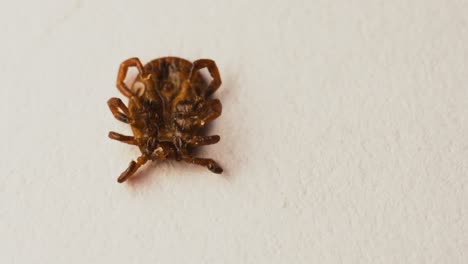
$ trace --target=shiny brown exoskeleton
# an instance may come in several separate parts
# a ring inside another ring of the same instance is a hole
[[[187,162],[207,167],[211,171],[215,173],[222,173],[222,168],[212,159],[193,157],[192,152],[194,147],[217,143],[220,139],[219,135],[207,136],[200,135],[200,130],[209,122],[220,116],[222,108],[220,100],[208,98],[221,86],[221,78],[217,67],[214,61],[207,59],[196,60],[192,63],[182,58],[170,57],[164,57],[152,61],[143,66],[138,58],[131,58],[121,63],[117,79],[117,87],[120,92],[129,99],[128,107],[118,98],[112,98],[107,101],[114,118],[131,125],[134,136],[127,136],[114,132],[108,133],[111,139],[138,146],[142,154],[136,161],[131,161],[128,167],[118,178],[118,182],[123,182],[133,175],[139,168],[149,160],[153,161],[171,159]],[[128,88],[124,81],[129,67],[136,67],[139,73],[132,86]],[[206,67],[212,78],[211,82],[207,84],[199,71]]]

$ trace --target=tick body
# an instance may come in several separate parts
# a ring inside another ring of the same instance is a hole
[[[128,136],[113,132],[108,133],[111,139],[138,146],[142,155],[135,161],[131,161],[128,167],[118,178],[119,183],[126,181],[144,164],[149,161],[173,159],[203,166],[215,173],[222,173],[222,169],[213,159],[194,157],[191,152],[195,147],[217,143],[221,138],[217,135],[207,136],[201,135],[201,129],[216,118],[220,116],[222,108],[220,101],[209,97],[221,86],[221,78],[217,67],[214,61],[207,59],[202,59],[191,62],[181,58],[171,57],[157,58],[143,66],[138,58],[131,58],[123,62],[120,66],[117,78],[117,88],[128,100],[128,107],[118,98],[112,98],[108,100],[108,105],[115,118],[130,125],[134,136]],[[130,88],[124,82],[129,67],[137,67],[139,74]],[[199,71],[206,67],[212,78],[211,82],[206,82]]]

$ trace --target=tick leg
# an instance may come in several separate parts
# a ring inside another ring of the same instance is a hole
[[[201,120],[203,125],[215,119],[221,115],[222,110],[222,106],[219,100],[217,99],[207,100],[205,107],[204,105],[205,110],[206,108],[206,113]]]
[[[209,85],[208,85],[206,93],[206,96],[210,96],[212,94],[220,87],[221,83],[221,79],[218,68],[217,68],[216,64],[213,60],[207,59],[200,59],[193,62],[192,74],[197,71],[206,67],[208,70],[210,74],[213,79]]]
[[[125,123],[130,123],[130,120],[128,116],[129,115],[129,111],[126,105],[118,98],[110,98],[107,103],[112,113],[116,119]]]
[[[215,144],[215,143],[219,142],[220,138],[218,135],[215,135],[211,136],[195,136],[191,138],[188,142],[189,145],[193,147],[205,145]]]
[[[182,158],[184,161],[190,163],[206,167],[211,171],[214,173],[219,174],[220,174],[224,171],[223,170],[214,160],[210,159],[201,158],[193,157],[188,155],[184,155]]]
[[[120,183],[124,182],[125,181],[133,175],[141,166],[147,162],[147,158],[143,156],[141,156],[137,159],[136,163],[135,161],[131,161],[127,169],[119,176],[118,181]]]
[[[109,138],[119,141],[129,144],[134,145],[138,145],[138,143],[133,136],[129,136],[123,135],[112,131],[108,133]]]
[[[128,70],[129,67],[137,67],[138,70],[141,76],[142,74],[143,76],[144,70],[143,66],[138,58],[135,57],[133,58],[128,59],[121,63],[118,74],[117,79],[116,85],[119,91],[125,96],[129,98],[134,95],[132,91],[128,88],[124,81],[126,77]]]

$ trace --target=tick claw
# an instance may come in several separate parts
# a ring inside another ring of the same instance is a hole
[[[135,161],[131,161],[129,164],[128,168],[119,176],[118,181],[120,183],[124,182],[125,181],[135,173],[139,166]]]
[[[120,176],[117,181],[119,182],[117,183],[122,183],[127,179],[125,177],[121,176]]]
[[[223,170],[219,165],[215,163],[212,163],[208,165],[208,169],[214,173],[219,174],[220,174],[224,171]]]

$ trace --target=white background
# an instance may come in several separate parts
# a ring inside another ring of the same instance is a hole
[[[0,8],[1,139],[0,158],[0,263],[377,263],[468,263],[468,2],[461,0],[409,0],[215,1],[128,1],[48,0],[44,1],[2,1]],[[216,159],[226,169],[222,177],[200,167],[174,162],[149,165],[130,183],[118,184],[115,179],[138,154],[137,148],[107,139],[109,130],[130,134],[130,128],[113,118],[105,103],[109,97],[120,96],[114,85],[119,62],[136,55],[144,62],[166,55],[180,56],[188,59],[213,58],[220,68],[223,84],[215,96],[223,102],[223,115],[213,123],[211,133],[221,135],[221,143],[203,148],[200,155]]]

